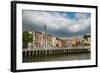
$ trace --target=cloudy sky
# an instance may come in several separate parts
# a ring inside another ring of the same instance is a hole
[[[90,31],[91,26],[90,28],[91,22],[90,24],[91,20],[91,15],[90,13],[86,13],[72,12],[62,12],[46,11],[41,11],[27,10],[23,10],[22,15],[22,19],[23,31],[30,31],[28,30],[35,31],[44,32],[44,26],[45,24],[47,28],[47,32],[52,35],[59,37],[65,38],[68,37],[66,38],[71,37],[80,37],[84,35],[85,34],[89,34],[91,30]]]

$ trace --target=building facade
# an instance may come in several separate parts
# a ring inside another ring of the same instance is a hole
[[[65,39],[61,39],[57,37],[51,35],[44,32],[30,31],[28,32],[33,35],[33,42],[29,43],[31,42],[28,43],[28,48],[34,48],[41,47],[42,48],[47,47],[45,48],[50,47],[59,47],[57,48],[68,47],[66,48],[71,47],[76,47],[80,46],[80,42],[81,42],[79,38]],[[87,42],[85,39],[83,43],[88,43],[86,44],[90,45],[90,41],[91,41],[89,37]]]
[[[33,42],[32,43],[28,43],[29,45],[28,44],[29,48],[31,47],[35,48],[33,47],[56,47],[56,41],[57,43],[56,37],[55,37],[44,32],[38,32],[36,31],[32,32],[34,31],[29,31],[29,33],[33,35]]]

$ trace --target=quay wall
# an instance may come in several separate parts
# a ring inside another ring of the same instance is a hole
[[[51,49],[45,49],[47,48],[41,49],[43,48],[39,49],[38,48],[36,49],[23,49],[22,54],[24,56],[47,56],[61,54],[68,54],[81,53],[86,53],[90,52],[90,48],[69,48],[71,49],[67,48],[63,48],[57,49],[59,48]]]

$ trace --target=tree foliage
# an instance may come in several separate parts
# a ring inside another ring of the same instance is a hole
[[[33,42],[33,38],[32,34],[31,34],[28,32],[23,32],[23,48],[27,48],[28,46],[28,42]]]
[[[85,34],[83,37],[84,39],[88,41],[88,38],[92,36],[88,35]]]
[[[33,42],[33,38],[32,34],[31,34],[27,32],[23,32],[23,42]]]
[[[91,37],[91,35],[89,35],[85,34],[83,37],[84,40],[81,41],[81,44],[87,46],[91,44],[89,43],[84,43],[84,41],[88,41],[86,42],[90,41],[87,39]]]

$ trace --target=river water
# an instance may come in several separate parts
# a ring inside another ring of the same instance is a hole
[[[23,57],[23,62],[25,63],[27,63],[30,62],[28,63],[33,62],[39,62],[52,61],[63,61],[67,60],[65,61],[70,60],[84,60],[91,59],[91,53],[79,53],[77,54],[65,54],[53,56],[38,56],[36,57],[32,56],[28,57],[30,56],[26,57]]]

